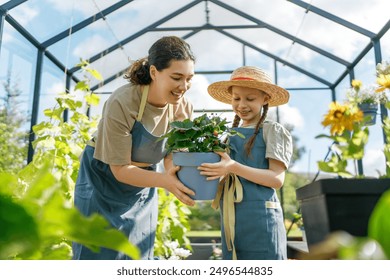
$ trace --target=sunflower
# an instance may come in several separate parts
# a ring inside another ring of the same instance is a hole
[[[329,110],[327,114],[326,114],[321,124],[325,127],[330,126],[330,133],[333,135],[337,134],[340,135],[346,130],[352,131],[355,122],[360,122],[363,118],[363,112],[359,110],[356,106],[352,106],[349,104],[340,104],[337,102],[332,102],[329,106]]]
[[[375,91],[377,92],[381,92],[385,90],[386,88],[389,89],[390,89],[390,74],[385,74],[387,75],[381,74],[380,74],[377,79],[377,83],[380,87]]]

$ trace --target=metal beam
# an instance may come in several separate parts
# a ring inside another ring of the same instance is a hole
[[[100,87],[109,83],[115,80],[123,75],[127,72],[128,68],[126,68],[116,73],[116,74],[109,77],[105,79],[103,80],[105,81],[100,82],[94,86],[90,87],[91,91],[95,91],[100,88]]]
[[[1,56],[2,41],[3,35],[3,30],[5,18],[5,14],[3,13],[2,13],[0,15],[0,58]]]
[[[105,16],[106,16],[111,13],[135,0],[123,0],[98,13],[67,29],[61,32],[49,39],[42,43],[42,47],[46,48],[65,38],[74,33],[82,29],[98,20],[103,18],[105,21]]]
[[[230,25],[216,26],[209,24],[205,24],[201,26],[195,26],[167,27],[160,27],[154,28],[148,31],[159,32],[176,31],[180,31],[195,30],[193,31],[214,30],[215,28],[222,29],[246,29],[261,28],[265,28],[266,26],[265,24],[263,25],[258,24],[254,25]]]
[[[59,68],[64,72],[66,72],[66,67],[53,55],[42,46],[37,39],[15,20],[12,16],[8,15],[6,15],[6,21],[14,28],[36,48],[41,51],[43,51],[47,58],[50,60]],[[75,75],[72,79],[77,82],[79,81]]]
[[[332,86],[332,83],[329,82],[293,64],[279,57],[264,50],[259,48],[256,46],[229,33],[222,30],[216,30],[219,32],[251,48],[275,60],[285,65],[286,65],[295,70],[324,84],[328,86]]]
[[[347,67],[351,64],[349,62],[330,53],[309,43],[279,29],[247,14],[235,8],[217,0],[209,0],[219,6],[228,10],[247,19],[260,25],[265,25],[265,29],[266,28],[278,34],[312,50],[313,51],[318,53],[343,65]]]
[[[25,2],[28,0],[12,0],[14,1],[9,1],[0,6],[0,11],[4,11],[6,12]]]
[[[8,13],[6,16],[6,21],[14,28],[24,37],[34,46],[38,49],[41,50],[42,50],[42,46],[40,44],[38,40],[21,25],[10,15]]]
[[[316,7],[308,3],[298,0],[288,0],[288,1],[305,9],[308,11],[311,11],[325,18],[341,25],[352,30],[370,38],[375,38],[376,34],[359,26],[354,24],[334,15]]]
[[[38,117],[38,113],[40,97],[40,90],[42,77],[43,59],[44,55],[44,51],[39,49],[38,48],[37,60],[35,78],[34,87],[34,91],[32,109],[31,118],[30,129],[29,138],[28,155],[27,162],[29,163],[31,162],[33,158],[34,150],[32,144],[32,143],[35,139],[35,135],[33,131],[33,127],[37,124]]]
[[[333,85],[333,87],[336,87],[348,74],[350,69],[352,69],[359,63],[361,59],[363,59],[366,54],[370,51],[373,46],[375,47],[375,42],[379,42],[379,41],[387,32],[390,28],[390,19],[386,24],[377,34],[372,40],[362,51],[346,70],[343,72]],[[382,59],[381,55],[380,57],[376,57],[376,63],[379,63],[378,59]]]
[[[118,43],[99,53],[88,59],[86,60],[91,63],[104,56],[114,51],[119,48],[121,48],[126,44],[130,42],[144,34],[148,32],[152,29],[158,26],[175,17],[179,14],[189,9],[203,1],[204,0],[194,0],[194,1],[181,8],[161,19],[157,21],[136,33],[131,36],[128,37]],[[81,68],[79,67],[73,67],[69,72],[73,73]]]

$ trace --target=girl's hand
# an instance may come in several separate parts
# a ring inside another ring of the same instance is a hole
[[[232,165],[233,165],[235,161],[231,159],[229,155],[227,153],[223,152],[216,152],[217,154],[221,156],[221,161],[217,163],[202,163],[197,169],[201,171],[200,174],[206,176],[207,176],[207,180],[213,180],[218,179],[223,176],[224,176],[230,172],[230,169]]]
[[[176,173],[180,170],[180,166],[173,166],[168,170],[166,174],[168,177],[168,183],[166,187],[164,188],[167,190],[177,197],[180,201],[189,206],[193,206],[195,205],[195,201],[188,196],[191,195],[195,195],[194,191],[193,191],[180,182],[180,181],[177,177]]]

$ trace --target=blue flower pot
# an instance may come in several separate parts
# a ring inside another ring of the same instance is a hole
[[[178,171],[177,175],[180,181],[186,186],[194,191],[195,195],[190,197],[195,200],[213,200],[215,197],[217,192],[219,181],[218,179],[209,181],[206,180],[207,177],[200,174],[200,171],[196,168],[203,163],[214,163],[220,161],[220,155],[211,152],[209,153],[181,152],[173,152],[173,163],[178,166],[182,168]]]
[[[363,112],[364,116],[364,117],[369,116],[370,118],[365,123],[365,125],[369,126],[377,124],[376,123],[376,117],[378,108],[378,104],[366,103],[362,103],[358,105],[359,109]]]

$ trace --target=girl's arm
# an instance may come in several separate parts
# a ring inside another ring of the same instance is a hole
[[[179,166],[170,168],[164,173],[154,172],[156,171],[145,170],[134,165],[110,165],[110,168],[114,176],[119,182],[139,187],[160,187],[164,188],[168,191],[175,195],[180,201],[189,206],[192,206],[196,203],[187,195],[194,195],[193,191],[182,184],[177,178],[176,173],[180,168]]]
[[[233,173],[250,181],[264,186],[276,189],[280,189],[284,183],[285,173],[285,167],[283,163],[277,160],[269,158],[269,169],[262,169],[250,167],[239,163],[231,159],[228,154],[224,153],[218,153],[221,157],[221,161],[217,163],[204,163],[197,169],[201,170],[201,174],[207,176],[207,180],[211,180],[219,178],[224,175],[228,173]]]

